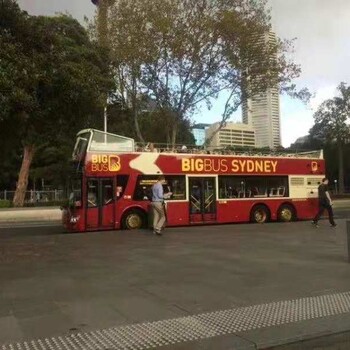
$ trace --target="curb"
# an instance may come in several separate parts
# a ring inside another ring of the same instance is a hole
[[[61,221],[62,213],[60,209],[53,209],[49,209],[41,210],[28,210],[30,209],[24,210],[12,210],[0,211],[0,224],[7,223],[11,223],[41,221],[48,222],[57,221]]]

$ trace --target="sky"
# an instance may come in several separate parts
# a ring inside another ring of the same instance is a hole
[[[336,93],[336,87],[342,81],[350,83],[350,27],[348,23],[350,16],[350,0],[269,0],[272,11],[272,21],[273,29],[279,37],[286,39],[296,38],[295,47],[292,57],[295,62],[301,65],[302,72],[300,78],[295,81],[299,88],[307,87],[315,95],[308,106],[301,102],[285,96],[280,97],[281,113],[282,145],[288,146],[299,137],[306,135],[313,124],[313,113],[324,100],[333,97]],[[90,0],[18,0],[19,6],[32,14],[52,15],[58,12],[67,12],[81,21],[86,16],[92,18],[95,9]],[[218,100],[210,111],[204,109],[193,118],[198,122],[215,122],[220,120],[223,102]],[[239,110],[231,119],[235,121],[241,121],[241,113]]]

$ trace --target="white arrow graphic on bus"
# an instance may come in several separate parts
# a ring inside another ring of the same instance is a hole
[[[131,168],[139,171],[144,174],[162,174],[161,170],[155,163],[160,155],[157,153],[142,153],[142,154],[130,162],[130,166]]]

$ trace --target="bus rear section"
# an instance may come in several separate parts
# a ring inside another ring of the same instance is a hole
[[[313,218],[317,211],[317,188],[322,181],[323,175],[301,176],[248,176],[226,175],[201,176],[185,175],[164,175],[166,182],[164,186],[164,191],[168,191],[173,193],[172,197],[167,201],[167,222],[168,226],[246,222],[264,223],[270,221],[277,221],[288,222],[300,219],[304,220]],[[135,190],[131,195],[132,200],[124,203],[128,208],[132,207],[132,203],[137,204],[137,208],[148,207],[141,202],[150,203],[147,195],[150,191],[152,186],[157,180],[157,175],[139,175],[136,181]]]

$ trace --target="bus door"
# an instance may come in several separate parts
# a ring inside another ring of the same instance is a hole
[[[216,177],[189,177],[189,186],[190,206],[189,204],[190,212],[190,223],[194,224],[199,223],[203,223],[216,222]]]
[[[114,187],[113,178],[87,178],[86,205],[86,229],[89,230],[106,229],[110,229],[114,228],[114,212],[115,214],[114,205],[114,193],[113,189]]]

